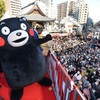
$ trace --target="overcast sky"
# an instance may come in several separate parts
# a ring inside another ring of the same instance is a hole
[[[89,6],[89,17],[91,17],[92,18],[94,22],[100,21],[100,0],[84,0]],[[35,0],[21,0],[22,2],[22,6],[24,6],[34,1]],[[65,1],[69,1],[67,0],[53,0],[55,4],[61,3]],[[68,0],[70,1],[72,0]],[[75,1],[76,1],[77,0],[75,0]]]

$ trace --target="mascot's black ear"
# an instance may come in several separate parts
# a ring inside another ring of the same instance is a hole
[[[24,17],[19,18],[25,21],[26,21],[28,20]]]

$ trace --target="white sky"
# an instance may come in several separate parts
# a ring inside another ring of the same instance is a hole
[[[99,12],[100,8],[100,0],[84,0],[89,6],[89,17],[91,17],[92,18],[94,22],[100,21],[100,10]],[[28,5],[30,3],[35,1],[33,0],[26,0],[28,1],[24,0],[20,0],[22,1],[22,6]],[[67,0],[53,0],[55,4],[61,3],[65,1],[69,1]],[[68,0],[70,1],[72,0]],[[76,1],[77,0],[75,0],[75,1]]]

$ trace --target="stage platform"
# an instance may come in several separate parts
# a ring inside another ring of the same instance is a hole
[[[54,94],[54,92],[52,86],[43,86],[39,85],[37,82],[33,84],[25,87],[24,90],[24,94],[21,100],[56,100],[56,98]],[[4,98],[4,100],[10,100],[9,96],[10,94],[11,89],[8,85],[5,78],[3,73],[0,73],[0,96]],[[47,74],[46,76],[48,76]]]

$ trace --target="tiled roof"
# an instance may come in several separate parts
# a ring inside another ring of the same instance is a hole
[[[43,16],[39,14],[32,14],[34,13],[27,15],[21,15],[17,17],[27,17],[25,18],[29,21],[43,21],[41,22],[48,21],[54,21],[56,19],[48,18],[47,16]]]
[[[38,4],[40,2],[35,2],[37,3],[32,3],[25,7],[19,12],[17,17],[27,17],[25,18],[29,21],[35,21],[48,22],[56,20],[54,18],[50,18],[42,12],[42,10],[40,9],[43,9],[39,7]]]

